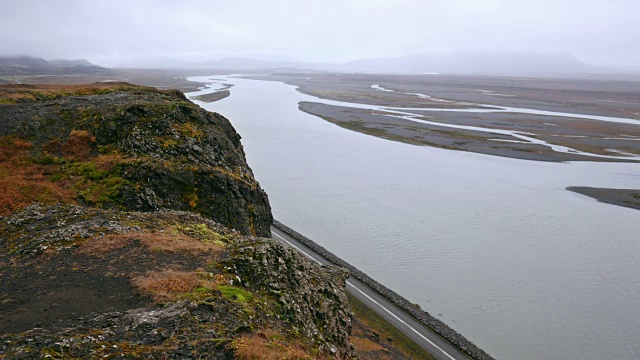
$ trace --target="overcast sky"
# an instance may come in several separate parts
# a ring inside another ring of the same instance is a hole
[[[0,55],[26,54],[48,58],[87,58],[102,65],[122,65],[131,60],[172,58],[200,60],[230,56],[244,56],[288,60],[330,61],[335,62],[365,57],[398,56],[413,53],[464,50],[502,52],[567,52],[588,63],[607,66],[640,67],[640,0],[324,0],[320,1],[302,0],[180,0],[2,0],[0,16]]]

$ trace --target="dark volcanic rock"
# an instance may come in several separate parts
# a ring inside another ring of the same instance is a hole
[[[230,259],[227,263],[231,272],[237,274],[237,280],[253,291],[265,291],[276,297],[285,319],[305,338],[313,339],[316,346],[321,350],[330,352],[342,357],[351,355],[351,350],[340,345],[348,343],[352,325],[352,314],[344,290],[349,273],[342,268],[334,267],[319,267],[290,247],[264,239],[247,239],[234,244],[229,248]],[[291,291],[291,284],[295,284],[294,291]]]
[[[353,358],[353,350],[349,342],[352,320],[344,290],[347,273],[339,268],[318,266],[294,251],[272,240],[244,236],[210,220],[188,212],[167,211],[152,213],[105,210],[61,204],[50,206],[35,204],[0,220],[0,358],[30,359],[35,358],[79,358],[232,359],[248,343],[268,341],[261,349],[266,358]]]

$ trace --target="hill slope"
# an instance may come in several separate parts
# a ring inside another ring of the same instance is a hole
[[[183,210],[198,213],[244,233],[269,237],[272,218],[266,193],[259,186],[246,162],[240,138],[227,119],[218,114],[210,113],[193,104],[177,91],[163,91],[124,84],[105,83],[86,86],[52,86],[6,85],[0,88],[0,100],[10,104],[0,106],[0,116],[3,120],[0,135],[6,137],[4,143],[9,156],[4,160],[7,170],[15,163],[26,163],[33,167],[45,167],[50,176],[36,182],[28,181],[13,186],[15,196],[0,201],[0,214],[15,211],[20,204],[36,200],[52,203],[65,199],[84,205],[125,210],[152,211],[163,209]],[[27,166],[15,166],[17,171],[26,171]]]
[[[81,74],[86,75],[111,75],[111,70],[91,63],[86,60],[66,60],[62,59],[49,61],[39,58],[24,56],[18,56],[14,57],[0,57],[0,75],[77,75]]]

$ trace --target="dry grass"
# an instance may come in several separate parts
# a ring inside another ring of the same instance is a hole
[[[258,333],[243,336],[234,340],[232,345],[235,352],[235,358],[243,360],[300,360],[323,359],[325,358],[313,356],[300,345],[287,341],[283,335],[277,332],[270,330],[265,330]]]
[[[132,279],[132,284],[136,287],[143,293],[152,295],[157,301],[170,300],[175,299],[178,295],[192,291],[202,283],[197,274],[193,272],[188,272],[169,270],[165,271],[153,271],[149,272],[144,276],[137,276]]]
[[[118,154],[104,154],[92,160],[92,161],[96,166],[99,170],[107,172],[113,172],[119,164],[127,163],[132,161],[132,159],[128,159]]]
[[[151,295],[157,301],[173,301],[181,295],[192,292],[197,288],[213,289],[222,283],[227,283],[223,276],[219,276],[209,277],[209,275],[202,274],[195,272],[189,272],[173,270],[167,270],[163,271],[149,271],[146,275],[133,277],[131,281],[134,286],[142,293]]]
[[[33,145],[29,142],[10,136],[0,137],[0,217],[12,213],[34,202],[38,202],[46,204],[61,203],[75,204],[79,196],[98,205],[112,201],[118,197],[118,188],[126,181],[117,176],[117,165],[130,161],[119,154],[94,154],[95,138],[87,131],[72,131],[65,143],[55,140],[44,146],[45,156],[33,158]],[[63,154],[64,158],[51,156]]]
[[[29,161],[29,152],[31,144],[23,140],[5,137],[0,140],[0,216],[10,214],[36,201],[49,204],[61,202],[74,203],[75,193],[65,182],[53,182],[48,179],[47,174],[51,174],[55,165],[39,164]]]
[[[97,139],[86,131],[73,130],[65,143],[60,146],[60,153],[67,159],[80,161],[84,161],[88,160],[92,157],[91,152],[91,146]]]
[[[154,251],[166,251],[173,252],[186,251],[194,253],[201,253],[208,252],[212,254],[219,254],[223,248],[219,245],[209,242],[204,242],[187,235],[172,232],[168,229],[163,232],[151,232],[137,233],[115,234],[106,236],[100,239],[87,242],[82,245],[81,252],[88,255],[101,256],[112,251],[123,248],[134,241],[138,241],[147,248]]]

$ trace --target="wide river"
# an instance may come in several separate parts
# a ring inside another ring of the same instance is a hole
[[[228,98],[209,104],[195,102],[228,118],[241,135],[249,163],[269,198],[276,218],[320,244],[437,317],[498,359],[640,359],[640,211],[601,203],[563,189],[570,185],[621,188],[640,188],[640,165],[625,163],[550,163],[519,160],[393,142],[346,130],[297,109],[300,101],[324,102],[283,83],[222,77],[193,77],[194,81],[215,82],[217,78],[234,85]]]

